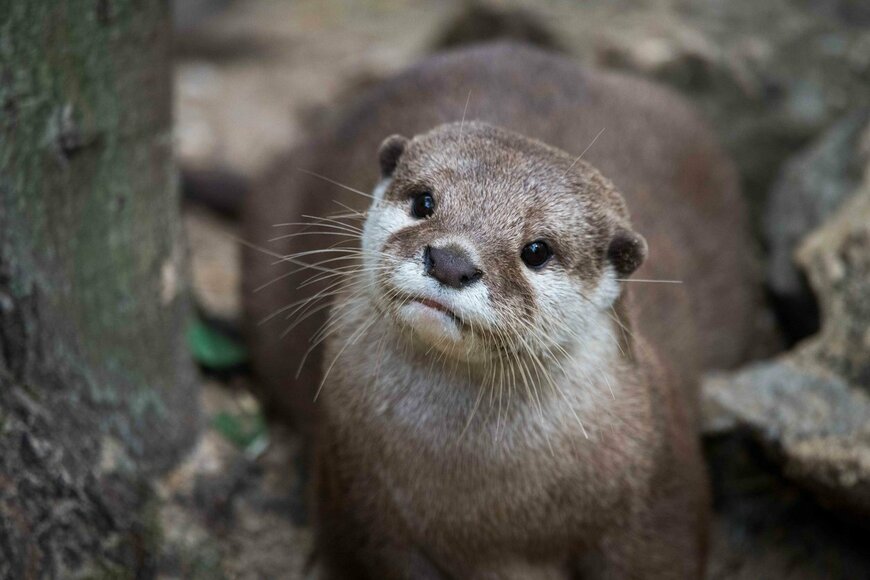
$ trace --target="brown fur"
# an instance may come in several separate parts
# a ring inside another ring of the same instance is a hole
[[[431,219],[388,240],[390,254],[408,257],[436,231],[466,231],[484,251],[485,280],[499,306],[518,312],[537,301],[505,239],[524,240],[526,224],[556,223],[560,266],[591,289],[607,261],[620,261],[630,273],[639,248],[635,230],[648,242],[649,256],[634,278],[683,280],[683,285],[626,283],[615,308],[619,346],[605,362],[610,384],[575,376],[558,379],[582,408],[584,393],[612,388],[614,395],[594,398],[596,412],[583,415],[588,440],[573,421],[550,425],[564,405],[551,391],[540,390],[536,399],[516,394],[511,405],[484,401],[475,418],[481,374],[467,363],[456,373],[432,368],[445,360],[411,347],[383,321],[372,324],[363,339],[353,337],[377,313],[365,298],[344,297],[349,312],[326,342],[330,374],[317,407],[311,403],[324,355],[316,348],[297,383],[291,379],[325,315],[308,317],[286,340],[279,340],[281,325],[250,326],[255,363],[269,401],[310,434],[316,427],[318,548],[323,566],[332,576],[358,578],[435,578],[700,577],[703,563],[707,489],[692,420],[695,385],[700,368],[731,366],[743,359],[757,299],[742,207],[733,169],[691,110],[675,95],[639,80],[583,69],[567,60],[530,49],[499,45],[438,56],[363,95],[332,131],[320,135],[272,174],[247,206],[247,238],[282,255],[324,247],[335,240],[310,235],[266,243],[285,231],[270,225],[341,211],[331,200],[364,210],[368,200],[288,167],[304,168],[368,193],[378,180],[377,146],[390,134],[421,135],[386,165],[397,170],[387,195],[399,195],[423,179],[436,190],[459,184]],[[246,310],[252,322],[299,298],[296,286],[312,272],[285,277],[253,296],[251,290],[285,272],[253,250],[246,255]],[[461,119],[468,98],[467,118],[488,122],[548,144],[468,121],[459,140],[456,125],[425,135],[432,127]],[[478,162],[481,171],[451,174],[451,158]],[[524,209],[523,218],[512,224],[505,211],[486,212],[493,203]],[[602,128],[606,130],[571,170],[572,157],[587,148]],[[619,191],[632,213],[631,227]]]

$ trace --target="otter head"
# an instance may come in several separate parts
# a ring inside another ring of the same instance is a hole
[[[641,264],[647,251],[644,239],[630,228],[623,199],[594,168],[542,143],[482,123],[447,124],[412,139],[392,135],[382,143],[379,154],[381,177],[362,233],[366,283],[377,310],[424,347],[467,361],[488,361],[507,352],[555,355],[595,339],[610,322],[610,309],[620,292],[619,279],[629,276]]]

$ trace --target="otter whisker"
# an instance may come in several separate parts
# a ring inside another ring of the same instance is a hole
[[[295,375],[297,380],[308,357],[315,348],[320,345],[323,341],[342,328],[338,324],[346,316],[352,313],[352,310],[345,311],[339,318],[334,316],[335,310],[333,310],[326,322],[317,333],[308,340],[312,343],[304,354]],[[345,305],[339,305],[337,309],[343,309]]]
[[[479,407],[482,400],[485,388],[484,385],[491,369],[494,369],[494,363],[493,365],[488,358],[485,361],[485,373],[474,404],[465,425],[460,433],[458,441],[461,441],[471,424]],[[473,332],[474,330],[475,324],[473,319],[468,322]],[[470,376],[470,362],[467,362],[467,369]]]
[[[291,222],[284,222],[274,223],[271,227],[276,228],[297,226],[326,225],[327,221],[323,223],[319,222],[297,221],[293,221]],[[343,219],[359,219],[348,214],[339,214],[328,214],[328,217],[333,219],[339,223],[335,224],[351,228],[357,227],[351,224],[341,221]],[[305,217],[304,215],[299,217]],[[318,216],[312,216],[316,218]],[[348,216],[346,218],[342,216]]]
[[[343,273],[345,268],[358,267],[357,263],[350,264],[345,266],[341,266],[331,269],[326,269],[322,268],[322,264],[331,263],[337,261],[347,260],[347,257],[340,257],[328,259],[312,263],[308,263],[304,266],[284,273],[261,285],[255,288],[252,292],[258,292],[267,287],[279,281],[305,270],[315,269],[321,273],[317,275],[337,275]],[[298,286],[301,288],[305,284]]]
[[[280,337],[283,338],[289,334],[296,327],[307,319],[321,311],[332,306],[332,301],[326,301],[312,308],[306,308],[305,312],[301,314],[281,333]],[[322,298],[330,298],[335,295],[339,294],[338,292],[333,294],[328,295]]]
[[[353,233],[348,233],[332,231],[305,231],[301,232],[296,232],[291,234],[287,234],[268,239],[269,242],[275,242],[284,239],[316,235],[327,235],[350,238],[358,240],[359,238],[359,234]]]
[[[292,226],[305,228],[312,227],[318,227],[331,228],[340,231],[345,231],[351,233],[361,234],[363,232],[351,224],[347,224],[338,220],[332,220],[330,221],[322,220],[316,221],[306,221],[286,222],[279,224],[275,224],[273,227],[283,226],[288,227]],[[301,216],[307,219],[314,219],[309,216]]]
[[[600,130],[595,136],[589,144],[571,164],[562,176],[564,178],[591,148],[602,134],[605,132],[606,127]]]
[[[323,249],[311,250],[287,255],[272,264],[275,265],[284,261],[297,260],[305,256],[336,253],[353,257],[364,255],[361,250],[353,248],[321,248]],[[306,265],[308,264],[303,263],[302,263],[296,265]]]
[[[681,280],[654,279],[641,279],[632,278],[628,279],[615,279],[616,281],[621,282],[630,282],[651,283],[674,284],[681,284],[685,283]]]
[[[332,315],[322,326],[309,340],[313,343],[312,348],[321,342],[326,337],[324,333],[328,332],[330,327],[339,322],[350,312],[349,310],[336,319]],[[346,302],[337,306],[336,309],[346,309],[349,305],[353,305],[353,300],[358,297],[362,296],[364,292],[377,283],[376,281],[369,282],[362,280],[352,286],[358,286],[356,290],[351,294]],[[366,284],[361,287],[360,284]],[[388,296],[392,293],[388,292]]]
[[[368,193],[363,192],[359,190],[327,177],[315,172],[305,169],[299,167],[295,168],[299,171],[318,178],[349,191],[370,199],[377,200],[374,196]]]
[[[539,390],[541,376],[540,372],[543,372],[548,381],[552,384],[552,377],[544,368],[542,362],[537,355],[535,351],[526,341],[525,336],[520,336],[525,351],[536,365],[531,368],[535,371],[535,380],[531,381],[532,395],[537,402],[541,418],[542,424],[543,425],[545,418],[542,399]],[[535,337],[533,330],[532,325],[521,320],[517,317],[515,323],[525,327],[527,331],[525,335]],[[518,357],[526,371],[531,374],[525,361],[525,357]],[[545,435],[550,450],[553,451],[549,436]],[[539,346],[543,346],[542,340],[538,339]]]
[[[327,329],[323,327],[328,324],[332,324],[332,318],[331,316],[313,336],[309,339],[315,344],[319,344],[320,340],[320,333]],[[362,295],[362,292],[375,285],[375,282],[371,282],[366,285],[360,287],[351,295],[354,297]],[[299,316],[306,316],[307,306],[299,314]],[[339,295],[343,293],[345,289],[341,289],[333,294],[331,295]],[[287,318],[291,317],[295,313],[291,313]],[[337,282],[339,286],[342,282]],[[351,303],[349,299],[348,303]]]
[[[287,318],[294,316],[299,310],[308,304],[322,298],[326,298],[340,293],[340,288],[343,280],[339,280],[316,293],[316,294],[284,306],[269,315],[258,322],[258,325],[264,324],[276,316],[292,308],[299,306],[295,311],[290,313]],[[332,272],[327,275],[341,275],[345,272]],[[342,268],[359,267],[356,263]],[[370,268],[362,268],[361,271],[368,271]],[[277,279],[269,282],[271,283],[277,281]],[[297,269],[295,272],[301,271]]]
[[[359,268],[363,271],[374,271],[387,269],[387,266],[363,266],[356,262],[333,268],[325,271],[321,268],[316,268],[319,273],[308,278],[297,286],[297,290],[324,279],[342,275],[348,273],[348,270]],[[252,292],[258,292],[271,285],[307,269],[315,269],[309,266],[292,270],[284,273],[255,288]],[[343,257],[337,257],[320,261],[312,264],[319,266],[336,261],[345,261],[349,258]]]
[[[463,131],[466,115],[470,101],[471,96],[473,91],[470,89],[467,96],[461,119],[459,131],[459,138],[461,139]]]
[[[363,220],[367,217],[368,213],[367,211],[359,211],[343,203],[336,200],[332,200],[332,202],[347,210],[350,213],[344,214],[331,214],[330,217],[338,219],[348,219]]]
[[[285,320],[289,320],[295,316],[297,320],[289,326],[281,335],[282,338],[288,334],[297,325],[314,313],[311,309],[318,310],[322,307],[315,304],[320,300],[327,300],[322,306],[328,306],[332,304],[331,299],[344,293],[345,289],[340,287],[342,282],[338,281],[311,299],[304,302],[291,312],[285,316]]]
[[[326,381],[336,362],[349,346],[355,343],[361,335],[377,321],[377,317],[371,316],[368,321],[360,326],[351,336],[338,353],[333,359],[325,372],[323,377],[313,399],[315,401],[317,400]]]
[[[322,273],[311,277],[297,286],[297,289],[301,289],[307,286],[335,277],[347,276],[353,274],[363,272],[390,271],[393,269],[388,266],[361,266],[357,264],[348,265],[340,267],[341,272],[331,273]]]
[[[239,237],[228,234],[230,238],[238,243],[276,259],[277,260],[270,265],[276,265],[284,262],[307,268],[316,269],[320,269],[316,266],[313,266],[304,262],[299,261],[296,256],[290,255],[285,256],[247,241]],[[331,271],[327,269],[321,269],[324,271]]]
[[[589,436],[588,433],[579,417],[576,413],[568,400],[567,396],[558,385],[554,382],[550,373],[549,374],[542,365],[541,369],[554,389],[558,392],[561,397],[566,401],[567,405],[584,435],[588,440]],[[533,329],[531,325],[517,318],[516,322],[519,326],[524,327],[529,334],[532,334]],[[565,371],[560,362],[556,359],[554,359],[555,364],[557,364],[564,373]],[[539,358],[535,357],[534,359],[538,364],[543,365]],[[561,350],[567,354],[561,346],[557,345]],[[533,352],[533,350],[529,348],[529,352]]]
[[[321,297],[319,296],[311,296],[291,303],[281,307],[258,321],[257,325],[261,325],[265,324],[282,313],[301,304],[306,304]]]
[[[332,217],[327,217],[305,214],[304,213],[301,217],[305,219],[310,219],[317,220],[315,223],[326,225],[327,224],[331,224],[338,227],[342,227],[349,230],[355,231],[360,234],[362,233],[362,229],[354,225],[346,223]]]

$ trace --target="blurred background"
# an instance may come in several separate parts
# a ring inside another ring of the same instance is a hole
[[[705,448],[714,484],[715,504],[709,578],[870,578],[870,143],[870,3],[866,0],[664,0],[506,1],[172,0],[155,14],[133,2],[102,0],[85,4],[97,25],[106,27],[105,46],[125,46],[127,34],[166,71],[140,77],[128,102],[152,103],[171,94],[160,119],[163,187],[185,199],[177,238],[186,240],[189,253],[166,246],[142,275],[158,281],[164,306],[185,295],[188,269],[192,299],[167,321],[155,315],[154,328],[175,327],[179,342],[154,359],[180,366],[187,394],[177,400],[159,390],[160,405],[143,396],[123,397],[124,416],[81,444],[82,453],[54,451],[59,434],[83,432],[82,423],[50,420],[69,399],[41,394],[43,375],[29,366],[1,365],[0,433],[1,474],[25,472],[33,486],[25,489],[18,475],[0,480],[0,577],[87,577],[96,572],[125,577],[202,578],[299,578],[311,545],[298,458],[300,442],[251,396],[247,355],[240,334],[238,198],[284,153],[368,86],[437,50],[498,38],[512,38],[564,53],[581,63],[631,72],[666,84],[686,96],[704,113],[738,166],[767,280],[770,314],[758,325],[778,328],[783,352],[758,353],[761,363],[707,378],[703,387]],[[10,265],[8,257],[35,254],[34,263],[85,261],[82,254],[64,256],[62,240],[11,233],[11,227],[53,210],[59,221],[90,214],[61,195],[31,207],[17,196],[35,174],[47,183],[69,163],[90,163],[88,150],[104,143],[88,139],[88,113],[54,100],[31,143],[59,142],[46,160],[25,171],[14,145],[28,110],[18,70],[24,49],[13,41],[29,21],[30,39],[77,38],[90,29],[70,25],[75,11],[28,9],[0,0],[2,150],[0,240],[14,251],[0,254],[0,344],[8,362],[22,359],[13,344],[35,345],[20,312],[38,298],[39,279],[18,284],[30,267],[26,257]],[[154,414],[166,426],[176,409],[182,418],[166,448],[148,443]],[[109,316],[93,337],[132,325],[134,311],[121,308],[130,318]],[[174,195],[135,211],[162,212],[174,224]],[[120,404],[106,392],[82,386],[79,392],[114,409]],[[67,295],[104,310],[110,297]],[[92,385],[118,380],[112,369],[99,368]],[[50,69],[74,51],[46,51]],[[120,206],[92,223],[116,221],[130,206]],[[194,375],[179,358],[192,352],[200,373]],[[227,201],[221,205],[199,203],[204,193]],[[36,511],[47,525],[22,524]],[[97,469],[76,469],[79,454]],[[118,124],[151,123],[121,115]],[[71,327],[69,344],[86,343]],[[118,515],[133,505],[137,517]],[[81,58],[88,72],[96,58]],[[40,243],[54,249],[41,258]]]
[[[711,377],[705,387],[707,450],[715,479],[717,511],[710,569],[712,578],[801,578],[864,577],[870,570],[870,487],[870,408],[867,401],[870,310],[867,270],[853,280],[820,281],[815,293],[808,284],[806,269],[833,267],[845,249],[837,237],[845,223],[828,224],[815,246],[795,262],[794,251],[860,189],[870,155],[870,3],[862,0],[594,0],[582,2],[302,1],[250,0],[176,1],[175,128],[179,158],[191,190],[209,185],[210,178],[234,176],[238,186],[255,179],[274,159],[368,85],[439,49],[506,36],[566,53],[582,63],[628,71],[666,83],[691,99],[707,116],[738,165],[760,249],[764,252],[773,323],[781,328],[784,345],[792,346],[820,331],[819,291],[830,321],[841,328],[782,357],[727,377]],[[194,288],[198,302],[210,318],[236,324],[238,316],[237,248],[223,233],[234,231],[233,222],[191,205],[185,219],[193,257]],[[236,524],[220,539],[255,557],[255,563],[234,568],[240,574],[271,576],[297,557],[288,545],[306,546],[306,532],[279,510],[266,512],[283,523],[265,526],[251,500],[240,500],[225,514]],[[865,227],[863,242],[845,244],[868,264],[870,244]]]

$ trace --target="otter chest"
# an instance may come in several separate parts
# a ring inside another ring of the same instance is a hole
[[[355,456],[364,473],[359,474],[358,485],[366,487],[362,491],[371,501],[373,493],[382,511],[398,519],[402,528],[409,530],[427,545],[443,545],[462,550],[488,550],[546,543],[559,545],[585,528],[595,525],[618,497],[613,477],[609,481],[604,473],[596,474],[593,442],[586,440],[572,440],[566,436],[548,442],[514,432],[487,437],[478,432],[460,439],[458,430],[447,437],[431,430],[403,431],[403,427],[382,418],[363,431],[378,432],[378,436],[364,440],[356,438]]]

